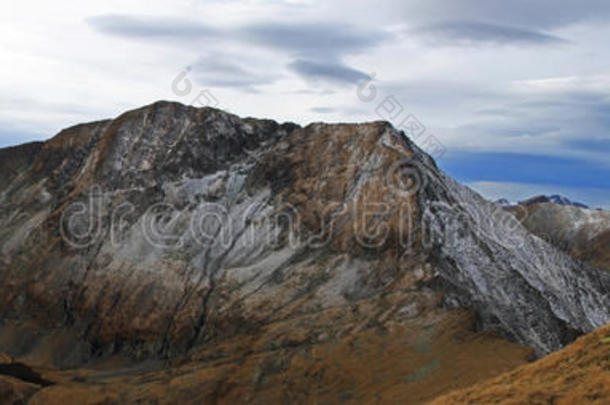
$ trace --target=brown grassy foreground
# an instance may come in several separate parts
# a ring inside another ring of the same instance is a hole
[[[552,404],[556,405],[589,404],[610,405],[610,324],[578,339],[575,343],[532,364],[526,365],[487,381],[479,383],[469,388],[456,391],[438,398],[430,403],[435,405],[456,404]]]
[[[273,404],[277,403],[306,404],[333,404],[337,403],[380,404],[395,403],[420,404],[455,389],[465,387],[515,368],[527,362],[530,350],[489,333],[476,333],[471,330],[473,320],[466,312],[456,311],[433,327],[411,324],[395,324],[388,327],[370,327],[347,336],[314,343],[304,343],[299,329],[289,330],[294,323],[273,325],[266,335],[226,342],[203,350],[181,364],[158,367],[139,366],[135,368],[109,362],[94,369],[58,370],[34,367],[45,379],[56,383],[45,387],[26,385],[21,381],[0,377],[0,395],[13,399],[18,398],[29,404],[115,404],[136,403]],[[278,333],[282,336],[277,345],[269,346],[270,337]]]
[[[38,367],[32,368],[55,385],[41,386],[7,376],[0,376],[0,403],[57,404],[189,403],[226,404],[246,403],[251,404],[287,403],[308,404],[391,404],[395,403],[416,404],[610,404],[610,325],[581,338],[566,348],[534,363],[526,364],[529,350],[488,333],[475,333],[469,330],[470,320],[466,314],[457,311],[437,328],[420,328],[419,333],[398,324],[388,329],[372,327],[343,338],[313,344],[298,344],[300,331],[287,334],[286,325],[275,325],[280,329],[266,331],[271,334],[281,331],[282,335],[294,343],[268,347],[269,336],[229,342],[202,351],[183,363],[159,368],[153,365],[129,366],[112,361],[90,368],[63,371]],[[0,355],[0,361],[4,363],[15,360]]]

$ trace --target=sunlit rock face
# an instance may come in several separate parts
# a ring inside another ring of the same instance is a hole
[[[160,356],[177,357],[197,347],[216,345],[239,336],[253,336],[277,324],[277,340],[285,330],[300,335],[292,344],[347,335],[390,322],[422,329],[438,325],[450,314],[470,307],[478,312],[478,327],[495,328],[542,354],[560,348],[578,335],[610,321],[610,276],[577,262],[529,232],[512,215],[441,173],[432,159],[388,123],[295,125],[238,117],[219,110],[159,102],[113,119],[68,128],[39,147],[15,148],[14,171],[1,173],[0,207],[1,349],[18,355],[34,354],[61,365],[78,364],[92,357],[122,353],[138,359]]]

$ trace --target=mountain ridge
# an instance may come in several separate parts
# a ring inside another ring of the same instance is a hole
[[[390,297],[391,319],[411,300],[418,316],[442,317],[450,308],[476,308],[482,328],[494,328],[545,355],[609,320],[608,276],[580,264],[522,228],[512,216],[444,174],[430,157],[388,123],[299,125],[236,116],[210,108],[197,109],[176,103],[158,102],[109,120],[67,128],[43,145],[30,165],[13,178],[0,198],[2,289],[7,299],[0,307],[6,321],[0,331],[0,342],[24,356],[48,348],[61,363],[76,365],[91,358],[123,352],[136,359],[162,356],[177,357],[197,346],[259,331],[264,325],[330,308],[348,312],[361,301],[372,300],[369,311],[358,316],[375,320],[382,312],[383,297]],[[308,334],[339,333],[342,328],[313,323]],[[16,342],[14,338],[42,332],[45,338]],[[382,242],[376,240],[379,229],[388,231]],[[227,243],[209,243],[227,237]]]

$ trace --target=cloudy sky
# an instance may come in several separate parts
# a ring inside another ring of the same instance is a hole
[[[610,23],[610,3],[606,0],[479,0],[286,0],[60,1],[4,0],[0,17],[0,48],[4,62],[0,66],[0,147],[48,137],[75,123],[117,116],[122,112],[163,98],[195,105],[211,104],[243,116],[265,117],[304,124],[314,121],[360,121],[386,119],[412,133],[418,142],[435,156],[444,170],[491,198],[504,197],[515,200],[535,194],[557,192],[592,205],[610,208]]]

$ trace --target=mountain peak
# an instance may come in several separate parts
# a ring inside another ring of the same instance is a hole
[[[546,202],[560,205],[569,206],[573,206],[581,208],[590,208],[586,205],[578,202],[575,202],[564,196],[558,194],[554,194],[549,196],[545,195],[541,195],[529,198],[529,199],[519,202],[519,204],[527,205]]]
[[[458,311],[476,311],[481,328],[495,328],[542,354],[561,347],[578,336],[610,320],[610,301],[604,289],[610,280],[527,232],[511,215],[441,172],[432,159],[403,134],[385,122],[358,124],[312,124],[303,128],[294,124],[239,117],[215,109],[187,107],[177,103],[161,102],[123,114],[114,120],[72,127],[49,141],[9,179],[2,195],[0,277],[12,283],[0,288],[4,298],[0,310],[6,316],[6,329],[31,346],[15,345],[25,352],[39,350],[40,339],[29,339],[19,327],[19,319],[30,319],[33,333],[48,335],[59,324],[74,344],[51,345],[60,358],[75,361],[120,352],[135,358],[179,356],[205,343],[256,335],[268,340],[265,330],[303,331],[314,340],[317,335],[340,336],[379,323],[385,328],[443,324]],[[322,322],[330,312],[344,321]]]

